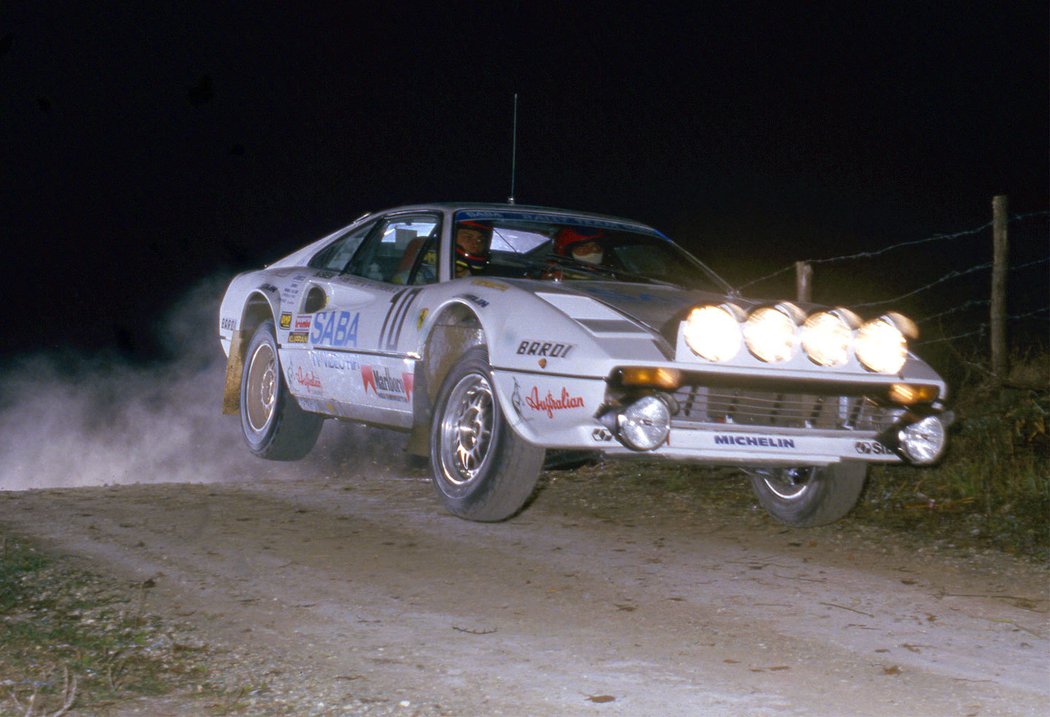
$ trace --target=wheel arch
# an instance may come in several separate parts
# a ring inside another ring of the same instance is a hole
[[[437,394],[443,381],[460,356],[474,346],[481,345],[488,347],[488,333],[479,314],[463,301],[451,300],[437,310],[432,318],[426,320],[420,336],[420,361],[417,367],[413,397],[413,425],[408,445],[409,452],[423,457],[429,454],[429,430]]]
[[[240,387],[245,358],[244,352],[258,327],[267,320],[272,320],[276,329],[279,306],[274,306],[274,299],[260,290],[255,290],[248,295],[242,308],[239,324],[239,329],[233,332],[226,367],[223,400],[223,414],[237,414],[240,407]]]

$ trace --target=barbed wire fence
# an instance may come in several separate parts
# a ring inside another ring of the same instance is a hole
[[[912,345],[934,349],[945,345],[966,353],[989,353],[995,375],[1005,375],[1007,346],[1020,351],[1034,346],[1045,350],[1050,342],[1050,210],[1007,215],[1005,197],[995,197],[992,221],[974,228],[895,243],[885,247],[838,256],[797,261],[738,286],[740,292],[750,294],[778,279],[781,285],[794,271],[798,301],[810,301],[815,287],[829,286],[829,300],[817,303],[839,303],[867,316],[890,310],[902,311],[920,327],[920,337]],[[841,267],[851,262],[865,262],[868,268]]]

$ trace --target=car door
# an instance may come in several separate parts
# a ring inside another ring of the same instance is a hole
[[[291,321],[300,332],[301,348],[286,364],[290,388],[306,409],[380,424],[405,427],[410,425],[415,366],[414,352],[418,335],[418,300],[426,285],[436,280],[437,254],[434,247],[441,230],[439,213],[414,212],[388,215],[377,220],[362,237],[348,238],[347,246],[328,246],[310,263],[315,269],[306,280],[301,307]]]

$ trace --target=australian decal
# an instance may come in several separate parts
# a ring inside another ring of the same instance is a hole
[[[361,369],[363,384],[366,395],[370,392],[383,399],[407,403],[411,398],[413,387],[413,374],[404,372],[398,377],[392,376],[387,368],[383,367],[363,365]]]
[[[342,311],[328,311],[314,314],[310,335],[311,342],[316,346],[323,346],[337,348],[352,348],[357,346],[357,339],[359,319],[359,313]]]
[[[292,318],[292,314],[289,312],[282,312],[279,321],[279,325],[282,330],[288,330],[291,326]]]
[[[322,385],[320,378],[312,371],[304,372],[302,367],[298,367],[294,376],[294,382],[306,388],[308,392],[315,393],[321,393]]]
[[[308,338],[309,336],[307,332],[303,331],[304,332],[291,332],[288,336],[287,343],[293,343],[304,344],[308,343]]]
[[[565,358],[575,346],[570,344],[524,340],[519,343],[516,353],[522,355],[558,358]]]
[[[525,404],[534,411],[545,413],[549,418],[553,418],[555,411],[584,408],[584,399],[579,396],[571,396],[566,388],[562,388],[560,396],[556,398],[549,389],[544,397],[540,396],[538,387],[533,386],[532,393],[525,397]]]
[[[783,448],[793,449],[796,447],[794,439],[760,436],[732,435],[714,435],[714,441],[716,445],[726,445],[752,447]]]

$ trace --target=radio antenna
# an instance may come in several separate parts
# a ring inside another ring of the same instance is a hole
[[[516,92],[514,95],[512,127],[512,157],[511,180],[510,195],[507,200],[512,206],[515,202],[516,155],[517,119],[518,95]]]

